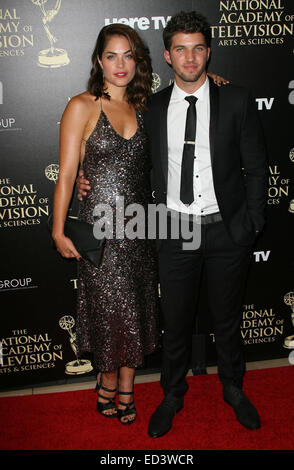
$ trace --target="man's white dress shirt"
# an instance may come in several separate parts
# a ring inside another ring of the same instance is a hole
[[[189,95],[179,88],[175,82],[174,85],[168,109],[168,115],[167,126],[168,132],[168,163],[167,208],[180,212],[189,213],[199,215],[206,215],[220,211],[219,210],[214,190],[211,162],[209,135],[210,112],[209,81],[207,77],[205,83],[197,90],[192,94],[197,98],[196,107],[197,116],[196,131],[196,136],[193,183],[194,195],[194,202],[188,207],[180,201],[181,166],[184,142],[187,109],[190,105],[184,98]]]

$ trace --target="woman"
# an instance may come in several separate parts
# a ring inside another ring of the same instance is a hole
[[[159,343],[159,327],[156,262],[153,241],[140,239],[115,239],[115,226],[112,239],[107,239],[101,266],[97,268],[81,258],[71,240],[64,235],[64,222],[70,201],[79,164],[83,167],[84,176],[90,182],[91,188],[81,203],[79,218],[93,224],[95,220],[92,213],[98,203],[109,204],[115,216],[117,197],[124,196],[124,207],[135,202],[146,208],[150,200],[149,172],[147,153],[147,138],[144,131],[141,113],[151,90],[152,72],[149,53],[135,30],[123,24],[115,24],[104,27],[100,32],[92,57],[93,65],[87,91],[71,99],[62,117],[60,131],[60,169],[54,197],[54,211],[52,235],[58,250],[62,256],[79,260],[78,270],[79,284],[76,334],[79,353],[88,352],[93,354],[94,364],[98,371],[97,382],[98,396],[96,409],[106,417],[117,417],[122,424],[132,424],[137,416],[133,398],[133,385],[135,370],[143,361],[145,355],[154,351]],[[118,390],[119,399],[117,408],[114,399]]]
[[[100,203],[108,204],[113,210],[115,216],[116,198],[124,196],[124,205],[135,203],[146,206],[150,201],[149,173],[147,155],[147,139],[143,128],[141,112],[151,89],[152,79],[151,63],[148,51],[135,31],[126,25],[111,25],[101,29],[92,57],[93,65],[87,91],[71,99],[62,117],[60,131],[60,169],[54,197],[53,227],[52,235],[58,251],[65,257],[75,257],[79,262],[78,276],[79,280],[77,322],[76,334],[79,353],[93,352],[94,364],[99,372],[97,379],[98,397],[96,409],[106,417],[118,417],[121,423],[130,424],[135,420],[136,410],[133,399],[133,384],[135,368],[141,364],[145,355],[155,351],[159,340],[157,278],[153,241],[143,240],[115,239],[115,226],[113,239],[107,239],[101,266],[97,268],[81,258],[71,240],[64,235],[64,222],[70,201],[79,164],[83,166],[84,171],[93,188],[81,204],[79,218],[94,224],[93,211],[95,206]],[[114,400],[118,382],[119,401],[117,409]]]

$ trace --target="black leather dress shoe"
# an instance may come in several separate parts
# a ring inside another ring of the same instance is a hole
[[[183,401],[169,398],[165,397],[154,413],[151,417],[148,428],[148,434],[152,437],[158,437],[162,436],[168,432],[171,428],[173,419],[176,413],[182,409],[183,405]]]
[[[252,430],[257,429],[261,426],[260,419],[259,415],[256,409],[248,399],[245,395],[242,390],[233,385],[228,385],[223,388],[223,398],[225,402],[232,406],[236,415],[238,421],[245,427]]]

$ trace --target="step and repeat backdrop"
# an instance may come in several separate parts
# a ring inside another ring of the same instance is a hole
[[[91,66],[90,59],[99,30],[109,23],[125,23],[136,29],[150,47],[154,74],[153,93],[171,83],[172,74],[163,57],[162,31],[169,17],[181,9],[187,11],[198,10],[208,18],[212,26],[212,55],[208,70],[217,73],[234,83],[248,87],[254,96],[266,138],[269,160],[269,174],[267,204],[267,224],[252,253],[252,266],[242,313],[241,332],[248,361],[287,357],[294,363],[294,317],[293,246],[294,195],[293,186],[294,155],[293,122],[294,95],[293,38],[294,6],[291,0],[105,0],[1,0],[0,5],[0,136],[1,141],[0,196],[1,269],[0,282],[0,377],[1,389],[82,377],[94,375],[90,356],[77,361],[75,341],[77,278],[75,261],[63,260],[52,246],[47,226],[47,219],[52,207],[53,195],[59,169],[58,162],[59,125],[64,108],[71,97],[85,90]],[[205,338],[205,365],[216,365],[213,333],[211,329],[204,280],[195,332]],[[147,358],[142,369],[145,373],[160,368],[161,350]],[[72,213],[78,212],[78,202],[75,194],[72,203]]]

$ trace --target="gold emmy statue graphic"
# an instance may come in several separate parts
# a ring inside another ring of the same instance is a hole
[[[49,28],[49,24],[58,13],[60,9],[61,4],[61,0],[56,0],[54,8],[50,10],[46,10],[45,7],[47,0],[31,0],[33,4],[39,6],[43,15],[42,20],[44,28],[51,46],[47,49],[39,51],[38,62],[39,67],[51,68],[55,68],[67,65],[70,61],[66,50],[54,47],[55,42],[56,44],[57,39],[51,32]]]
[[[287,292],[289,293],[285,294],[284,299],[285,304],[291,307],[292,312],[291,317],[293,328],[294,326],[294,292]],[[294,349],[294,335],[292,335],[287,337],[286,337],[284,341],[284,347],[288,349]]]
[[[57,164],[49,164],[45,169],[45,176],[46,176],[48,180],[52,181],[56,184],[58,178],[59,172],[59,165]]]
[[[75,341],[76,341],[76,334],[72,330],[75,324],[75,321],[73,317],[69,315],[66,315],[59,319],[59,326],[68,332],[70,336],[70,343],[73,351],[76,357],[76,360],[67,363],[65,367],[65,373],[68,375],[79,375],[87,373],[93,370],[92,363],[88,360],[82,359],[78,359],[77,353],[77,349]]]

